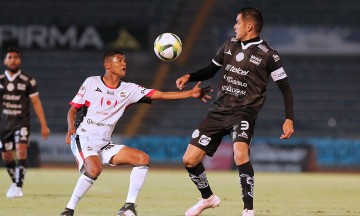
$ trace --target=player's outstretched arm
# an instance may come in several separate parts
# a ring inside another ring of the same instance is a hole
[[[283,133],[280,137],[280,139],[287,139],[291,137],[291,136],[294,132],[293,120],[289,119],[286,119],[283,125]]]
[[[156,91],[151,97],[152,100],[173,100],[189,98],[190,97],[202,99],[206,103],[208,98],[209,99],[212,97],[207,94],[213,90],[208,86],[204,88],[200,88],[200,86],[201,82],[198,82],[191,90],[174,92],[168,92]]]
[[[70,144],[71,142],[71,136],[76,133],[75,124],[75,122],[77,110],[75,107],[71,106],[68,112],[67,119],[68,126],[68,130],[66,134],[65,140],[66,144]]]

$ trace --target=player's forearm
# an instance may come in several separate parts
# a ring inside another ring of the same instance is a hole
[[[77,108],[71,107],[68,112],[67,119],[68,126],[68,130],[70,130],[74,128],[75,128],[75,122],[77,110],[75,109]]]
[[[187,98],[192,97],[192,91],[190,90],[186,90],[188,91],[171,92],[164,92],[158,91],[154,93],[151,97],[152,100],[172,100],[183,99]]]
[[[40,123],[41,127],[47,127],[47,124],[44,111],[41,103],[39,99],[38,98],[34,98],[32,99],[33,105],[33,107],[36,115]]]

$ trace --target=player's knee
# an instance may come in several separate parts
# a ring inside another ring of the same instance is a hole
[[[249,161],[249,156],[247,152],[243,152],[239,151],[240,152],[235,152],[234,155],[234,159],[237,165],[238,164],[242,164],[248,161]]]
[[[139,164],[145,165],[149,165],[150,161],[150,157],[146,154],[145,153],[141,155],[138,160],[139,160],[138,163]]]
[[[102,171],[102,167],[96,166],[90,166],[92,167],[87,167],[86,171],[88,175],[94,178],[96,178],[100,175]]]
[[[185,155],[183,157],[183,164],[186,166],[184,167],[192,168],[190,167],[195,167],[199,162],[193,158]]]

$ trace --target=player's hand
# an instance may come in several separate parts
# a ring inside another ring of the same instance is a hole
[[[196,98],[200,98],[203,102],[207,102],[207,99],[210,99],[211,97],[208,93],[213,91],[213,89],[211,89],[211,86],[207,86],[203,88],[200,88],[200,86],[201,82],[198,82],[194,87],[192,90],[192,97]]]
[[[41,135],[43,140],[46,140],[48,137],[50,133],[50,129],[46,126],[42,127],[41,128]]]
[[[181,90],[185,87],[186,87],[186,84],[189,80],[190,76],[191,75],[187,74],[181,77],[176,80],[176,84],[177,88]]]
[[[286,119],[283,125],[283,133],[280,137],[280,139],[287,139],[291,137],[291,136],[294,132],[293,121],[289,119]]]
[[[65,140],[66,144],[70,144],[71,142],[71,136],[75,134],[76,134],[76,129],[75,128],[71,128],[71,130],[70,128],[66,134]]]

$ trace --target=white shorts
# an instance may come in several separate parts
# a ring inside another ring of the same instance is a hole
[[[94,137],[79,135],[73,135],[71,141],[71,148],[72,152],[76,159],[80,172],[82,172],[85,158],[92,156],[98,156],[100,160],[103,164],[109,164],[110,159],[120,151],[124,146],[124,145],[115,144],[115,143],[107,141]]]

